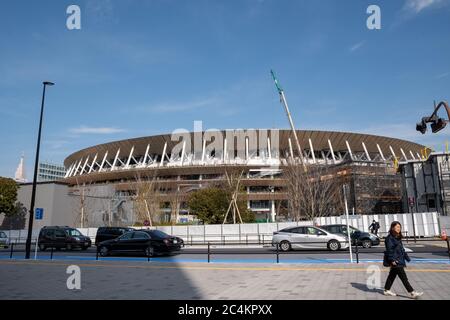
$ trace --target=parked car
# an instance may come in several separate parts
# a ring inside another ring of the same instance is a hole
[[[9,239],[6,233],[2,231],[0,231],[0,247],[8,248],[9,244]]]
[[[333,234],[320,228],[312,226],[300,226],[298,227],[290,227],[273,233],[272,244],[274,247],[278,244],[280,249],[283,251],[287,251],[298,248],[311,249],[327,249],[331,251],[348,248],[348,241],[344,236]]]
[[[88,249],[91,245],[91,240],[89,237],[85,236],[77,229],[66,226],[44,226],[40,231],[38,241],[39,250],[44,251],[48,248],[52,248],[59,249],[64,248],[69,251],[75,248],[80,248],[84,250]]]
[[[178,237],[171,236],[159,230],[135,230],[124,234],[118,238],[101,242],[98,246],[98,250],[101,256],[106,256],[115,253],[142,253],[149,257],[160,254],[174,253],[180,251],[184,244],[183,240]]]
[[[356,245],[357,242],[361,246],[365,248],[369,248],[373,246],[376,246],[380,244],[380,239],[376,235],[366,232],[360,230],[349,225],[350,230],[350,234],[352,245]],[[347,225],[341,224],[335,224],[333,225],[329,225],[321,226],[321,228],[335,234],[344,235],[342,236],[348,237],[347,229]]]
[[[95,244],[97,247],[99,243],[108,240],[114,239],[122,235],[127,232],[134,231],[134,229],[133,228],[121,227],[101,227],[97,229],[97,231],[95,240]]]

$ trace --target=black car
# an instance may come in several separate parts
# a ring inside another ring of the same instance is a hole
[[[142,253],[150,257],[159,254],[166,254],[180,251],[184,244],[183,240],[178,237],[171,236],[159,230],[136,230],[131,232],[128,232],[115,239],[104,241],[98,244],[98,251],[101,256],[106,256],[113,253]]]
[[[48,248],[52,248],[59,249],[64,248],[67,250],[71,250],[75,248],[80,248],[84,250],[88,249],[92,244],[90,238],[81,234],[80,230],[66,226],[46,226],[41,229],[39,235],[38,241],[39,249],[44,252]]]
[[[352,245],[356,245],[356,243],[361,246],[365,248],[369,248],[380,244],[380,239],[376,235],[361,231],[349,225],[351,231],[350,236],[352,241]],[[332,233],[336,234],[340,234],[348,237],[347,229],[347,225],[341,224],[336,224],[334,225],[327,225],[320,227]]]
[[[101,242],[108,240],[114,239],[122,235],[127,232],[133,231],[136,229],[124,227],[101,227],[97,229],[97,231],[95,241],[95,245],[97,245]]]

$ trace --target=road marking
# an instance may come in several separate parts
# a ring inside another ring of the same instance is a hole
[[[92,263],[94,264],[77,264],[78,266],[89,267],[101,267],[124,268],[170,269],[180,269],[203,270],[215,270],[254,271],[346,271],[367,272],[366,268],[330,268],[296,267],[250,267],[252,266],[244,267],[232,267],[208,266],[181,265],[177,266],[159,265],[117,265]],[[39,261],[0,261],[0,264],[7,265],[9,264],[14,265],[32,265],[55,266],[66,266],[71,264],[69,263],[63,263],[53,262],[51,263]],[[409,268],[407,272],[427,272],[446,273],[450,273],[450,269],[419,269]],[[388,268],[384,268],[381,272],[388,272]]]

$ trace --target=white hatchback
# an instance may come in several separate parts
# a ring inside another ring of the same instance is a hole
[[[343,236],[335,234],[314,226],[300,226],[296,227],[290,227],[273,233],[272,244],[274,246],[279,245],[279,249],[283,251],[288,251],[292,249],[327,249],[331,251],[335,251],[348,248],[348,240]]]

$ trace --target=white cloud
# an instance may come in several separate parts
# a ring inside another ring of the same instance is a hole
[[[446,73],[439,74],[434,77],[437,79],[441,79],[449,76],[450,74],[450,72],[446,72]]]
[[[77,128],[73,128],[69,130],[71,133],[80,134],[111,134],[123,132],[125,131],[124,129],[109,127],[93,127],[81,126]]]
[[[406,0],[405,4],[404,5],[404,10],[417,14],[421,12],[423,10],[429,7],[433,7],[439,5],[446,4],[450,3],[449,0]]]
[[[350,52],[353,52],[359,49],[364,45],[365,41],[360,41],[362,42],[359,42],[353,45],[349,48]]]

